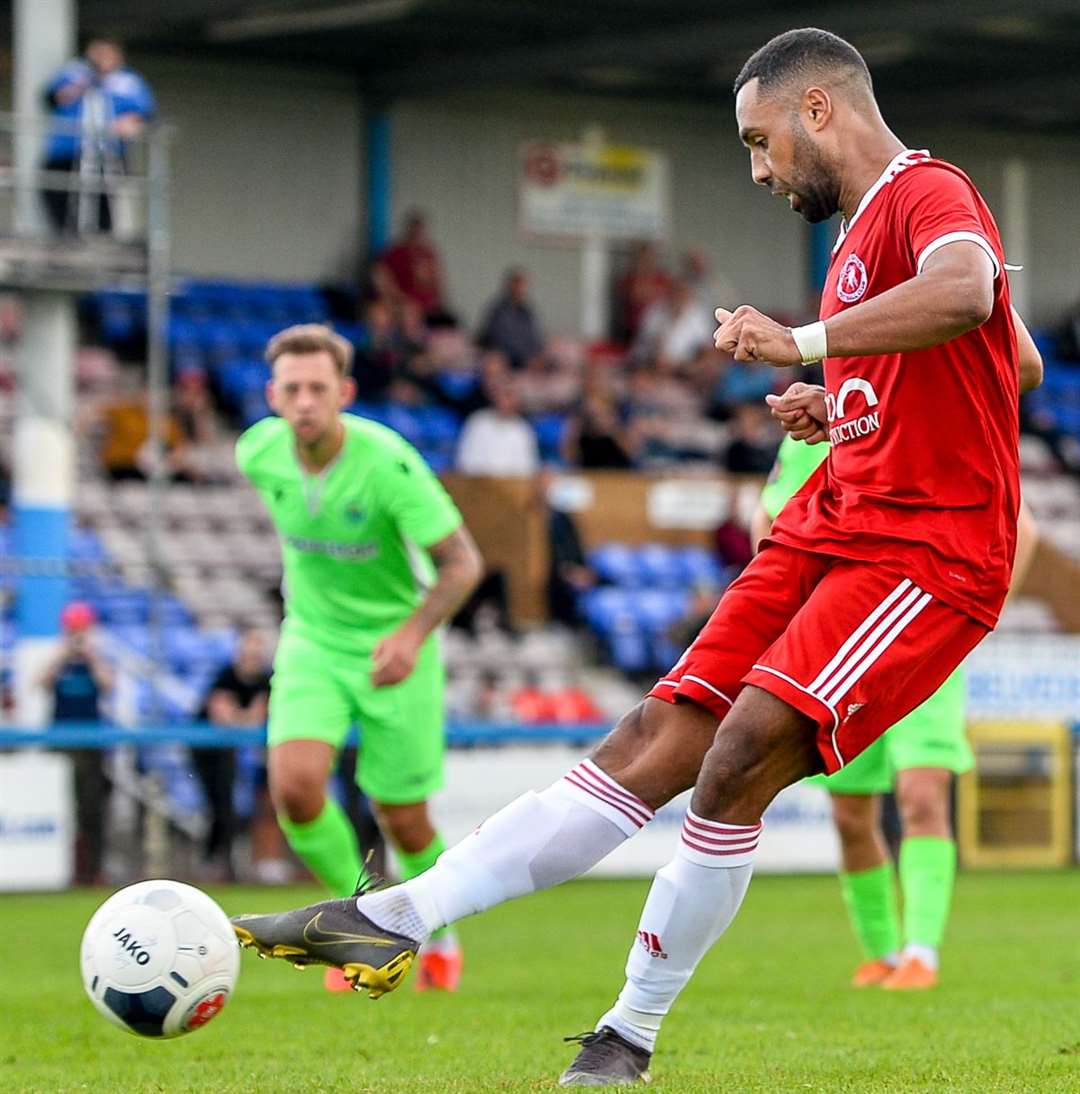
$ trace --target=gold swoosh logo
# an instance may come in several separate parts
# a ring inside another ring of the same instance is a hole
[[[330,945],[346,943],[359,943],[389,948],[395,945],[391,940],[374,936],[322,929],[319,923],[322,913],[318,912],[305,926],[303,934],[304,941],[311,945]]]

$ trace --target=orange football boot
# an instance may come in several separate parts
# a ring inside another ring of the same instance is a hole
[[[863,962],[855,970],[851,979],[851,986],[855,988],[862,988],[880,985],[893,974],[897,966],[879,958]]]
[[[458,989],[463,969],[463,952],[457,944],[447,946],[426,946],[420,951],[416,984],[416,991],[437,990],[452,992]]]
[[[352,984],[345,976],[342,970],[336,967],[327,967],[324,976],[324,984],[325,990],[335,993],[349,992],[354,990]]]
[[[927,990],[935,987],[938,979],[937,970],[930,967],[917,957],[908,957],[903,959],[893,972],[881,984],[882,990],[897,991],[912,991]]]

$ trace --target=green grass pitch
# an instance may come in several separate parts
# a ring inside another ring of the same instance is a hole
[[[573,1053],[559,1039],[587,1028],[618,991],[625,954],[646,889],[645,882],[581,882],[508,905],[462,925],[468,960],[462,990],[455,996],[417,995],[410,984],[380,1001],[323,993],[320,974],[244,955],[238,991],[226,1010],[203,1030],[169,1043],[137,1039],[107,1024],[84,998],[77,967],[78,944],[85,924],[104,892],[0,897],[0,1091],[205,1092],[288,1091],[514,1092],[548,1090]],[[945,954],[944,983],[930,995],[897,995],[848,989],[846,981],[856,956],[834,878],[757,878],[735,926],[707,958],[667,1023],[653,1066],[655,1088],[664,1091],[722,1092],[853,1091],[1080,1091],[1080,873],[961,875]],[[213,892],[229,914],[289,907],[318,897],[313,890],[220,889]]]

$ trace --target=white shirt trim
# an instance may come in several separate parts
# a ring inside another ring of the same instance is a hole
[[[864,194],[850,221],[842,221],[839,234],[833,249],[833,255],[838,251],[845,237],[877,194],[901,172],[930,154],[927,149],[905,149],[891,160],[882,173]],[[914,156],[920,159],[915,161],[910,160]]]
[[[731,706],[733,702],[727,695],[703,679],[695,675],[685,674],[681,679],[693,682],[706,689],[725,701]]]
[[[976,233],[968,231],[955,231],[943,235],[935,239],[925,246],[917,258],[917,273],[921,273],[926,260],[934,253],[941,248],[955,242],[965,241],[974,243],[983,249],[993,262],[995,279],[1001,274],[1001,264],[990,243],[986,238]]]

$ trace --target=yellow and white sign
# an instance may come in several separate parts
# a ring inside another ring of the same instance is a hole
[[[653,150],[628,146],[576,144],[534,141],[521,146],[519,166],[519,212],[521,231],[527,235],[578,238],[592,235],[612,239],[664,239],[668,233],[670,218],[669,162],[665,154]]]

